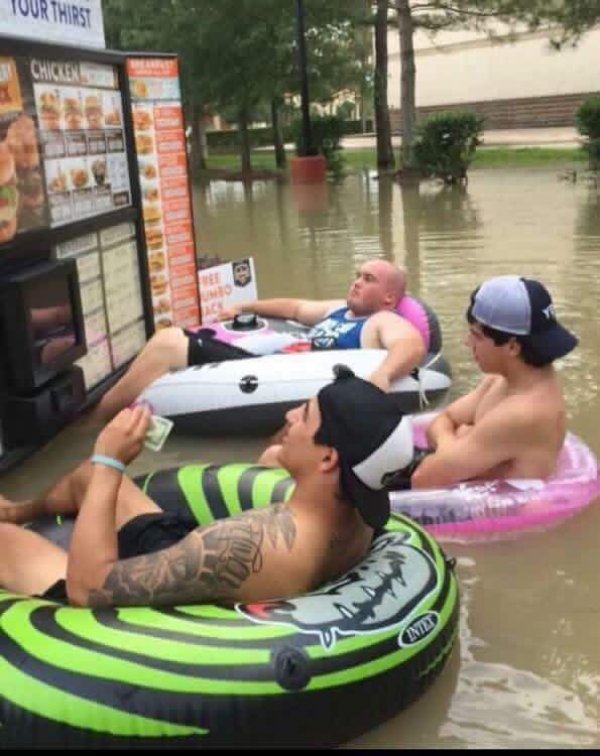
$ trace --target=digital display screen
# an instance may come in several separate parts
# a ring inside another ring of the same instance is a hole
[[[69,282],[67,275],[61,277],[53,276],[29,284],[26,289],[25,301],[34,344],[34,362],[39,366],[50,366],[62,355],[77,344],[77,332],[75,324]]]

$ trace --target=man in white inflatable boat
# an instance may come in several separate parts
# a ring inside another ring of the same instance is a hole
[[[412,436],[410,424],[386,393],[342,368],[336,381],[322,389],[316,397],[288,414],[289,430],[280,450],[279,461],[297,481],[291,500],[198,528],[197,522],[165,513],[124,475],[126,465],[140,453],[151,416],[147,408],[124,409],[99,434],[92,457],[37,502],[15,504],[5,500],[0,509],[0,585],[10,591],[83,606],[170,605],[207,602],[249,602],[302,594],[341,576],[366,556],[376,532],[386,524],[391,507],[384,486],[391,475],[412,459]],[[69,553],[18,524],[46,514],[77,514]]]
[[[421,489],[439,488],[470,479],[545,478],[554,472],[566,433],[566,409],[561,386],[552,362],[572,351],[578,343],[577,338],[557,322],[550,294],[540,282],[513,276],[490,279],[473,292],[467,314],[469,328],[466,343],[471,348],[474,359],[486,376],[474,391],[450,404],[428,427],[426,433],[432,454],[417,452],[410,466],[395,481],[395,487]],[[273,444],[264,452],[258,463],[277,467],[279,447]]]
[[[577,347],[578,339],[558,322],[550,294],[540,282],[515,276],[503,276],[488,280],[473,292],[467,314],[469,328],[466,341],[478,366],[486,375],[475,390],[449,405],[427,428],[427,438],[434,453],[427,456],[416,469],[411,478],[413,488],[437,488],[472,479],[545,478],[554,472],[566,433],[566,408],[560,381],[552,363]]]
[[[405,271],[387,261],[377,259],[362,265],[346,299],[318,301],[285,298],[256,301],[223,312],[220,319],[229,320],[244,312],[252,312],[259,316],[295,320],[304,325],[314,327],[305,338],[316,348],[339,349],[370,348],[387,350],[389,354],[369,380],[387,391],[394,379],[410,374],[422,361],[426,352],[424,341],[418,330],[395,311],[406,292],[407,280]],[[173,327],[157,332],[139,354],[121,380],[105,394],[92,416],[94,420],[107,421],[123,408],[131,404],[147,386],[166,373],[199,364],[251,357],[267,352],[250,351],[209,338],[205,334]],[[267,336],[270,353],[281,348]]]

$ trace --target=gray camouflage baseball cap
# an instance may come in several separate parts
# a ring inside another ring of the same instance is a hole
[[[471,314],[476,321],[497,331],[527,337],[527,341],[538,355],[549,362],[566,355],[578,345],[578,339],[558,322],[550,294],[540,282],[516,276],[502,276],[488,280],[479,287],[472,296]]]

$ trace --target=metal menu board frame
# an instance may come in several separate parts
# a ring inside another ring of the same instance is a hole
[[[101,370],[103,345],[84,358],[87,388],[86,405],[93,403],[120,377],[133,357],[155,330],[149,282],[146,239],[142,226],[142,200],[125,55],[120,52],[45,43],[0,35],[0,276],[47,259],[74,257],[77,261],[85,311],[87,344],[98,347],[104,335],[108,340],[110,359]]]

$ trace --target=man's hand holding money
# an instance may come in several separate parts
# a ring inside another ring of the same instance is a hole
[[[144,445],[147,449],[157,452],[161,450],[174,425],[172,421],[166,418],[152,414],[150,425],[145,438]]]
[[[103,455],[118,460],[127,465],[137,457],[142,449],[150,426],[152,417],[150,409],[145,406],[137,406],[133,409],[124,409],[102,430],[97,439],[94,449],[95,454]]]

